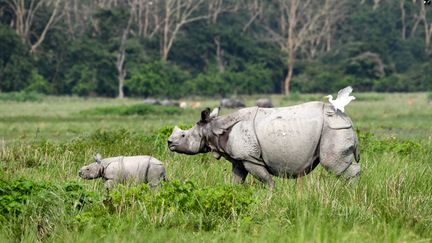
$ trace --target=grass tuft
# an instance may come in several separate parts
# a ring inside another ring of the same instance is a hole
[[[172,106],[158,106],[142,104],[137,104],[129,106],[107,107],[99,107],[81,111],[81,114],[86,115],[109,115],[126,116],[135,115],[144,116],[151,115],[155,116],[160,115],[178,115],[186,113],[191,112],[190,110]]]

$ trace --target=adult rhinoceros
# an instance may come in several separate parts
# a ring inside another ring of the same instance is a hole
[[[232,163],[233,181],[241,184],[249,173],[269,185],[271,190],[274,186],[272,175],[293,178],[305,175],[311,171],[320,163],[330,172],[350,178],[356,177],[360,172],[360,167],[354,160],[359,161],[357,150],[358,141],[350,118],[339,111],[335,111],[334,107],[327,103],[319,102],[309,102],[302,104],[288,107],[274,108],[263,108],[253,107],[245,108],[224,116],[219,116],[219,108],[214,109],[211,113],[209,108],[201,112],[201,119],[195,126],[188,130],[182,130],[176,126],[168,140],[168,146],[171,151],[192,155],[200,153],[211,152],[217,160],[222,156]]]

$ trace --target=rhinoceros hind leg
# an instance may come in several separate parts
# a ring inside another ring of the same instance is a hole
[[[248,174],[248,172],[244,167],[239,165],[234,165],[234,163],[232,169],[233,179],[233,183],[236,184],[244,183],[245,180]]]
[[[247,162],[243,162],[244,168],[245,168],[247,172],[251,173],[255,178],[259,179],[259,180],[268,184],[270,190],[273,190],[275,186],[275,184],[272,178],[272,176],[264,166],[253,163]]]

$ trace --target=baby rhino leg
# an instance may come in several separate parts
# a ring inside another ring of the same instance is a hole
[[[106,180],[104,186],[105,184],[105,188],[108,190],[111,190],[114,186],[115,184],[113,180]]]
[[[155,187],[159,185],[161,180],[165,180],[165,169],[163,165],[155,164],[151,164],[151,165],[147,173],[147,181],[150,187]]]

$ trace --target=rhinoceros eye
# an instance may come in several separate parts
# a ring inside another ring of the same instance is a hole
[[[182,134],[182,137],[185,137],[185,134]]]

